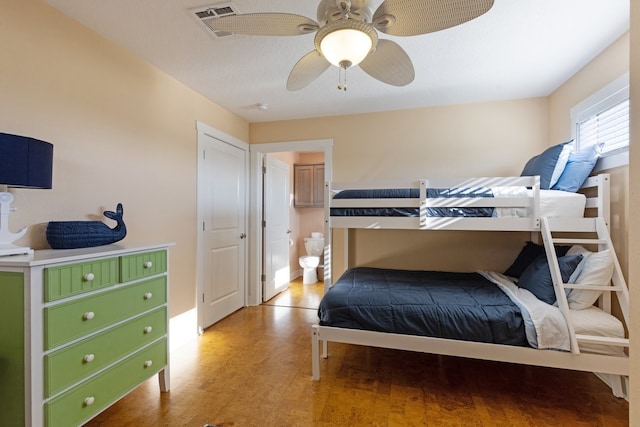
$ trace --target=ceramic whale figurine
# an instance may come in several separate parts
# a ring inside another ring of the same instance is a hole
[[[117,204],[116,212],[110,211],[104,211],[104,216],[117,222],[116,227],[110,228],[104,223],[100,221],[52,221],[48,223],[46,231],[46,237],[49,244],[53,249],[67,249],[82,248],[106,245],[122,240],[126,235],[126,228],[123,218],[123,208],[121,203]]]

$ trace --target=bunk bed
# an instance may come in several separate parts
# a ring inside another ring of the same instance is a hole
[[[457,274],[436,272],[400,271],[357,267],[348,269],[337,282],[328,287],[318,312],[320,321],[312,326],[312,375],[317,381],[320,377],[320,357],[328,358],[327,342],[335,342],[593,372],[611,386],[614,396],[623,397],[627,394],[629,369],[628,346],[624,325],[629,325],[628,290],[608,232],[609,218],[609,174],[588,177],[571,191],[553,190],[547,177],[537,175],[506,178],[444,179],[386,183],[327,183],[330,229],[367,228],[372,229],[527,231],[532,235],[506,274],[490,271]],[[450,318],[442,322],[443,313],[459,312],[438,299],[460,299],[456,286],[465,296],[489,293],[490,305],[498,299],[507,309],[493,319],[482,309],[482,322],[489,322],[488,330],[471,336],[464,329],[477,329],[479,318]],[[537,282],[530,286],[524,281],[535,282],[542,276],[529,277],[534,261],[541,265],[536,274],[546,270],[552,299],[541,302]],[[437,286],[431,295],[424,297],[437,312],[430,314],[414,302],[429,282]],[[613,297],[617,298],[622,321],[612,315]],[[514,321],[500,332],[496,327],[505,316]],[[367,312],[373,306],[383,306],[382,312]],[[403,288],[409,295],[398,294],[398,288]],[[545,330],[554,332],[546,336],[538,335]],[[345,254],[349,242],[345,231]],[[454,327],[447,329],[442,323],[451,323]],[[543,244],[534,244],[540,236]],[[399,318],[403,316],[409,319],[403,323]],[[438,321],[437,327],[428,327]]]

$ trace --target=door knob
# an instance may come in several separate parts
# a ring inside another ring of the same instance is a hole
[[[241,233],[240,238],[242,239],[246,238],[247,234],[246,236],[246,233]]]

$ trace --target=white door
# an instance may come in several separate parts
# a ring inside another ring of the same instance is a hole
[[[290,280],[289,249],[290,232],[289,227],[289,212],[291,200],[289,177],[289,165],[266,154],[264,173],[264,221],[263,225],[264,239],[264,264],[263,301],[267,301],[287,287]]]
[[[199,241],[199,281],[202,294],[200,308],[201,327],[205,328],[234,312],[245,305],[246,272],[246,187],[247,151],[202,132],[199,137],[200,158],[198,164],[199,185],[198,196],[201,235]]]

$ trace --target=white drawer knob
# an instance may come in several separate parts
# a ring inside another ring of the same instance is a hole
[[[84,312],[83,319],[88,320],[90,320],[94,318],[95,317],[95,313],[90,311],[85,313]]]
[[[143,265],[145,269],[146,267],[147,269],[152,267],[153,265],[154,264],[150,261],[146,261],[146,263],[145,261]]]
[[[144,367],[147,368],[151,367],[153,363],[151,360],[148,360],[144,362]]]
[[[83,278],[86,281],[90,281],[94,280],[95,276],[93,273],[88,273],[84,275]]]
[[[150,326],[146,326],[144,329],[144,333],[148,334],[152,332],[153,330],[154,329]]]
[[[89,406],[93,404],[95,402],[95,398],[92,396],[88,397],[86,397],[83,402],[85,406]]]
[[[150,292],[144,294],[144,299],[147,300],[151,299],[153,296],[154,295]]]
[[[83,357],[83,361],[86,363],[91,363],[94,359],[95,358],[94,354],[87,354]]]

